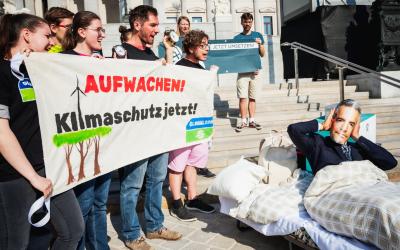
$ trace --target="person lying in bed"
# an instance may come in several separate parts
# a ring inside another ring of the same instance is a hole
[[[293,142],[300,151],[306,156],[310,163],[314,175],[321,169],[328,165],[337,165],[345,161],[350,161],[369,160],[375,165],[383,170],[388,170],[396,167],[397,161],[390,152],[374,143],[364,137],[359,135],[360,127],[361,109],[358,103],[351,99],[347,99],[340,102],[334,110],[333,108],[323,123],[319,123],[315,120],[304,122],[295,123],[288,126],[288,133]],[[324,137],[315,133],[320,130],[330,130],[330,137]],[[347,141],[351,138],[355,141],[355,143]]]

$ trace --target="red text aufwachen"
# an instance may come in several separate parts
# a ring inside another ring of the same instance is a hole
[[[185,85],[185,80],[171,78],[165,77],[144,76],[138,77],[135,76],[131,77],[125,76],[91,75],[86,75],[86,86],[84,92],[87,93],[96,93],[103,92],[101,93],[118,92],[124,92],[128,93],[133,92],[183,92]]]

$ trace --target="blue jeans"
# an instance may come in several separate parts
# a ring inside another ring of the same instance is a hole
[[[137,162],[124,167],[123,175],[121,179],[120,202],[122,225],[122,234],[123,240],[128,241],[135,240],[141,237],[139,220],[137,215],[136,208],[138,197],[143,184],[144,178],[146,175],[145,194],[145,213],[146,227],[144,231],[151,232],[158,230],[163,226],[164,216],[161,209],[162,197],[162,186],[167,173],[168,157],[168,153],[163,153]]]
[[[82,213],[85,223],[85,233],[78,245],[78,250],[84,250],[86,244],[86,249],[91,250],[108,250],[107,226],[106,207],[111,179],[111,174],[106,174],[82,184],[74,188]]]

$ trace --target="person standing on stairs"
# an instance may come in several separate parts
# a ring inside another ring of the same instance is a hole
[[[237,95],[239,99],[239,111],[241,116],[241,120],[234,131],[240,132],[246,127],[255,128],[258,130],[262,129],[262,126],[255,121],[256,99],[256,88],[258,71],[253,72],[238,73],[237,84]],[[242,32],[234,37],[234,39],[254,39],[259,46],[259,54],[262,58],[265,54],[264,41],[263,37],[260,33],[251,30],[253,22],[253,15],[250,13],[243,13],[241,17],[241,24],[243,28]],[[249,121],[247,121],[247,111],[249,111]],[[247,104],[247,99],[250,101]]]

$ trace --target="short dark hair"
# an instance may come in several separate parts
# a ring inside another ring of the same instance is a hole
[[[129,15],[129,23],[132,31],[134,29],[133,25],[135,21],[139,20],[142,22],[147,21],[149,17],[149,14],[154,14],[152,15],[158,16],[157,8],[156,10],[154,7],[147,5],[140,5],[134,8],[135,9],[130,10]]]
[[[52,7],[46,12],[45,16],[45,20],[50,24],[48,25],[52,24],[59,25],[64,18],[73,18],[74,15],[75,14],[67,9],[59,7]]]
[[[250,13],[246,12],[247,13],[243,13],[241,16],[241,21],[250,19],[253,20],[254,20],[253,17],[254,16]]]
[[[336,113],[337,112],[339,108],[343,106],[348,107],[354,108],[360,115],[361,113],[361,105],[360,107],[359,103],[352,99],[346,99],[342,101],[337,105],[336,109]]]
[[[190,54],[190,49],[198,46],[201,45],[203,38],[205,38],[209,39],[208,35],[203,31],[201,30],[190,30],[185,36],[183,42],[183,48],[185,53]]]

